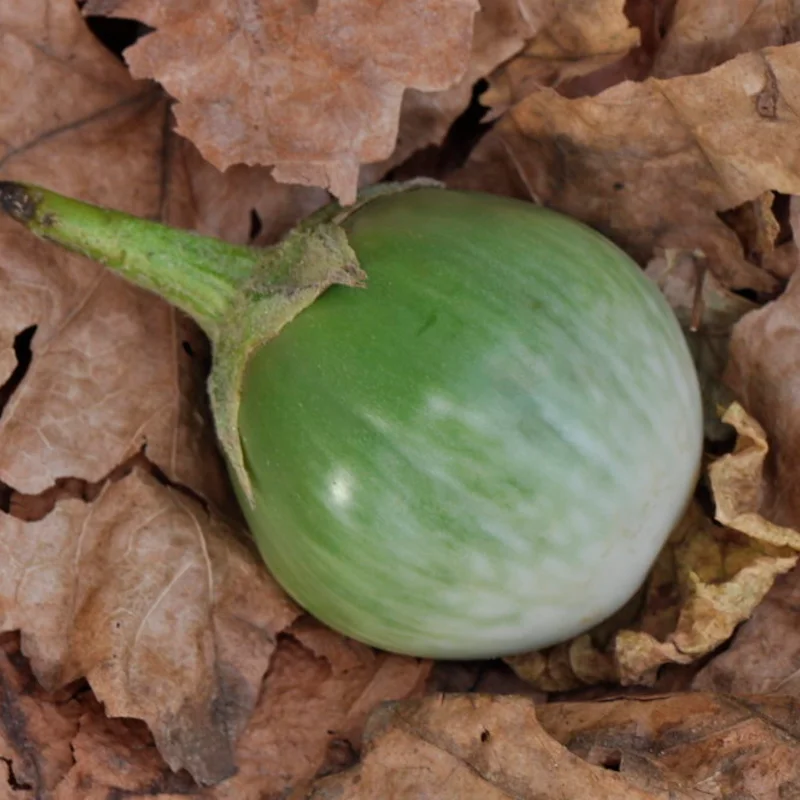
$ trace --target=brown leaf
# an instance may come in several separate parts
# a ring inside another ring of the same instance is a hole
[[[800,173],[794,145],[800,126],[794,110],[799,104],[800,44],[748,53],[702,75],[616,85],[595,97],[566,98],[548,89],[534,93],[515,106],[479,144],[465,167],[450,180],[450,185],[532,198],[585,221],[613,237],[643,264],[652,257],[655,247],[704,251],[713,274],[728,288],[749,287],[766,293],[777,289],[773,276],[746,260],[736,234],[721,221],[716,213],[754,199],[770,189],[789,194],[800,192]]]
[[[441,145],[456,118],[468,108],[476,82],[488,77],[491,87],[479,97],[482,104],[496,107],[483,121],[498,115],[510,100],[539,87],[540,81],[555,83],[570,76],[580,75],[617,56],[637,40],[637,30],[631,27],[617,0],[606,0],[600,9],[593,0],[578,0],[566,4],[528,0],[482,0],[480,10],[476,16],[471,55],[466,73],[454,87],[440,92],[406,91],[403,98],[397,144],[390,158],[361,170],[362,183],[379,180],[392,168],[402,164],[413,154],[429,145]],[[413,178],[420,173],[441,177],[462,164],[474,141],[467,136],[449,139],[451,147],[435,153],[424,151],[401,169]],[[597,32],[590,27],[592,23],[603,23]],[[525,56],[526,46],[533,49]]]
[[[176,800],[188,797],[201,798],[201,790],[186,772],[173,773],[162,760],[145,725],[135,720],[109,719],[104,715],[102,706],[90,697],[84,703],[85,712],[80,718],[78,732],[71,744],[74,763],[58,785],[53,800],[109,800],[114,797],[141,796],[155,797],[161,800]]]
[[[0,422],[0,480],[27,494],[42,492],[62,477],[73,476],[92,482],[101,481],[115,466],[146,446],[148,456],[170,476],[221,505],[228,503],[229,490],[208,414],[203,408],[206,342],[193,323],[165,303],[79,257],[69,256],[18,231],[6,220],[0,221],[0,280],[6,301],[14,312],[2,321],[4,344],[11,350],[16,333],[36,324],[32,345],[32,361],[23,381],[9,399]]]
[[[545,22],[552,9],[545,9],[538,0],[481,0],[480,7],[474,19],[474,32],[471,51],[466,72],[454,86],[441,91],[426,92],[413,89],[406,90],[403,96],[396,144],[389,158],[361,168],[361,183],[371,183],[381,179],[389,170],[403,163],[417,151],[429,146],[442,144],[452,124],[470,105],[474,84],[517,53]],[[470,142],[459,142],[456,157],[465,157]]]
[[[800,698],[800,638],[797,627],[797,610],[800,605],[800,572],[796,569],[779,578],[764,600],[755,610],[751,618],[742,625],[727,648],[696,674],[691,688],[702,691],[715,691],[727,694],[775,693]]]
[[[216,456],[209,420],[195,398],[202,395],[204,340],[193,325],[152,295],[133,288],[100,267],[38,243],[4,220],[0,221],[0,279],[6,312],[0,321],[0,348],[7,364],[16,334],[34,324],[33,361],[25,379],[6,405],[0,426],[0,480],[25,493],[39,493],[64,476],[75,476],[94,483],[147,443],[149,456],[170,476],[223,505],[228,492],[221,463]],[[163,200],[158,168],[162,155],[166,104],[150,87],[132,82],[122,66],[92,37],[70,0],[27,4],[0,12],[0,33],[7,55],[0,67],[2,85],[26,85],[26,92],[17,92],[18,113],[3,116],[0,140],[9,143],[0,159],[3,176],[37,180],[70,193],[148,216],[160,211]],[[37,45],[40,36],[48,36],[46,47]],[[41,24],[49,12],[52,28]]]
[[[17,636],[0,634],[0,797],[4,800],[107,800],[121,793],[140,793],[166,800],[179,797],[201,797],[201,791],[186,772],[174,773],[163,762],[145,725],[135,720],[108,719],[92,693],[80,686],[74,686],[75,691],[46,692],[39,687],[20,651]]]
[[[320,4],[303,0],[236,3],[153,4],[136,0],[90,0],[83,11],[89,14],[109,14],[139,19],[157,30],[127,50],[126,58],[136,77],[154,77],[179,101],[175,111],[179,131],[193,141],[205,158],[220,170],[236,163],[276,165],[272,175],[279,181],[326,188],[347,204],[355,199],[359,164],[385,160],[395,147],[403,89],[442,90],[454,84],[466,72],[477,0],[397,0],[381,3],[364,0]]]
[[[47,797],[74,763],[69,744],[76,733],[81,712],[80,704],[65,696],[48,695],[38,687],[19,651],[17,637],[0,635],[0,798],[11,800],[31,800]]]
[[[709,475],[716,502],[716,516],[719,521],[764,542],[780,547],[787,546],[800,551],[800,533],[791,528],[774,524],[763,517],[760,512],[764,464],[769,450],[764,429],[735,402],[725,413],[722,420],[735,427],[739,436],[734,451],[716,460],[709,468]]]
[[[209,515],[195,500],[160,485],[150,476],[137,470],[128,477],[106,487],[94,503],[65,499],[41,522],[27,523],[2,515],[1,563],[14,566],[0,571],[0,605],[2,630],[22,629],[24,649],[40,682],[52,689],[85,674],[110,715],[136,717],[146,721],[171,768],[185,767],[202,782],[217,781],[233,773],[233,745],[250,717],[279,632],[291,624],[299,612],[266,573],[256,554],[237,540],[234,531]]]
[[[797,41],[800,31],[800,12],[794,0],[737,0],[733,2],[710,2],[706,0],[677,0],[667,33],[658,53],[652,73],[661,78],[704,72],[742,53]]]
[[[572,752],[594,764],[606,764],[619,771],[619,776],[640,790],[665,798],[690,797],[696,800],[728,800],[750,798],[761,800],[779,800],[800,796],[800,730],[797,723],[800,708],[794,700],[778,696],[724,697],[696,692],[668,697],[639,700],[632,699],[595,703],[548,704],[537,709],[542,728]]]
[[[555,4],[540,4],[536,10],[542,17],[549,11],[549,18],[543,20],[522,51],[491,76],[489,89],[481,95],[481,102],[492,109],[491,117],[496,117],[528,95],[544,87],[557,87],[568,81],[595,71],[618,60],[641,42],[639,30],[631,26],[624,12],[625,0],[571,0]]]
[[[418,700],[388,705],[374,713],[368,725],[362,765],[349,772],[319,780],[307,800],[332,800],[345,797],[349,800],[381,798],[387,800],[415,797],[459,798],[465,800],[498,800],[509,797],[534,800],[574,800],[578,798],[602,798],[606,800],[666,800],[666,795],[646,793],[615,773],[587,764],[551,739],[537,722],[535,705],[528,698],[479,695],[437,695]],[[673,800],[685,800],[693,795],[679,793],[672,795]]]
[[[313,621],[307,619],[296,624],[280,642],[264,690],[249,727],[240,740],[236,755],[239,773],[214,789],[212,795],[217,800],[260,800],[264,797],[282,797],[292,787],[298,792],[318,774],[325,774],[350,766],[358,757],[363,726],[368,714],[380,701],[403,699],[421,693],[431,663],[376,652],[362,645],[341,638]]]
[[[772,447],[770,456],[765,465],[764,479],[746,499],[752,508],[779,525],[795,528],[800,524],[800,494],[798,490],[797,453],[800,446],[800,428],[798,410],[800,399],[800,373],[798,355],[800,351],[800,283],[796,272],[783,295],[777,300],[743,318],[734,328],[731,344],[731,356],[726,378],[742,405],[763,427]]]

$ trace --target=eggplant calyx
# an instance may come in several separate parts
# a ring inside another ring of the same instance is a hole
[[[307,230],[295,229],[280,243],[264,253],[264,260],[248,280],[243,283],[214,339],[214,359],[209,381],[209,394],[218,437],[242,490],[250,503],[254,502],[253,488],[245,462],[238,422],[242,385],[246,366],[253,352],[279,334],[280,330],[334,284],[355,287],[364,287],[366,278],[342,228],[332,223],[323,223]]]

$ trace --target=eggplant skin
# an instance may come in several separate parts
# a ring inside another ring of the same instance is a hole
[[[368,278],[367,289],[331,288],[250,358],[242,387],[240,433],[256,500],[251,508],[237,486],[242,507],[268,569],[300,605],[335,630],[375,647],[423,658],[491,658],[548,646],[579,634],[613,613],[634,595],[690,498],[697,479],[702,447],[702,410],[696,373],[680,327],[662,295],[627,255],[597,232],[563,215],[508,198],[427,188],[374,199],[343,224]]]

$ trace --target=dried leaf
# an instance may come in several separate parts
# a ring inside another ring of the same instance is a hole
[[[796,569],[779,578],[764,600],[755,610],[751,618],[742,625],[725,651],[719,654],[695,676],[692,688],[701,691],[713,691],[738,695],[757,693],[776,693],[800,698],[800,639],[797,628],[797,609],[800,602],[800,572]]]
[[[725,413],[722,420],[736,427],[738,435],[737,444],[733,452],[720,458],[709,467],[709,475],[716,503],[716,517],[722,523],[748,534],[752,537],[779,547],[787,546],[800,551],[800,533],[793,529],[772,523],[759,514],[764,463],[769,450],[764,429],[736,402]]]
[[[556,87],[568,81],[595,71],[618,60],[641,42],[639,30],[631,26],[624,12],[625,0],[570,0],[556,4],[541,4],[538,9],[541,15],[546,8],[551,14],[519,54],[490,77],[490,88],[481,95],[481,102],[492,109],[491,117],[496,117],[528,95],[543,87]]]
[[[173,773],[163,762],[145,725],[133,720],[109,719],[105,716],[101,705],[91,698],[84,702],[85,712],[80,718],[78,732],[71,744],[74,763],[59,784],[54,794],[55,800],[108,800],[115,797],[142,796],[155,797],[159,800],[177,800],[188,797],[201,798],[202,791],[186,772]]]
[[[32,341],[33,359],[24,379],[7,403],[0,424],[0,480],[29,495],[43,491],[65,476],[77,477],[90,482],[100,481],[117,465],[146,446],[148,455],[171,477],[221,505],[230,504],[228,483],[216,448],[212,426],[203,404],[207,344],[195,325],[166,304],[79,257],[69,256],[12,228],[7,220],[0,222],[0,286],[6,303],[15,310],[3,337],[10,351],[16,334],[32,325],[38,326]]]
[[[164,799],[189,796],[211,800],[260,800],[296,792],[298,797],[315,775],[351,766],[356,756],[363,719],[358,720],[356,728],[348,730],[349,723],[362,716],[361,701],[374,693],[388,699],[402,699],[418,692],[430,665],[387,655],[378,655],[364,646],[348,644],[320,626],[306,621],[280,639],[267,683],[251,722],[237,746],[237,774],[217,786],[204,789],[197,786],[186,772],[172,773],[160,757],[146,727],[135,721],[107,719],[96,702],[87,706],[72,744],[75,762],[58,787],[58,800],[106,798],[113,792],[138,792]]]
[[[704,251],[711,271],[727,289],[747,287],[766,293],[776,290],[776,278],[745,259],[737,234],[722,223],[716,212],[732,208],[772,190],[791,194],[800,192],[800,173],[794,147],[799,125],[794,109],[799,105],[800,44],[745,54],[701,75],[616,85],[595,97],[565,98],[549,88],[532,94],[513,108],[478,145],[465,167],[449,181],[454,186],[533,198],[583,220],[607,233],[644,264],[656,248]]]
[[[106,487],[94,503],[64,500],[41,522],[25,523],[3,514],[0,563],[8,566],[0,572],[1,630],[22,629],[23,647],[41,684],[51,689],[85,675],[110,715],[145,719],[171,768],[185,767],[202,782],[217,781],[233,773],[233,745],[251,715],[279,633],[300,614],[268,575],[252,550],[238,541],[233,530],[207,514],[198,503],[137,470],[128,477]]]
[[[306,620],[295,625],[281,642],[272,664],[269,676],[250,725],[240,740],[236,755],[238,774],[215,788],[211,795],[216,800],[253,800],[282,796],[293,787],[298,794],[317,775],[335,771],[351,765],[357,758],[366,716],[382,700],[398,700],[421,694],[431,663],[376,652],[362,645],[343,639],[316,623]]]
[[[800,754],[797,742],[800,731],[797,724],[799,707],[795,701],[782,697],[759,696],[735,698],[698,693],[689,693],[662,698],[617,700],[599,703],[567,703],[549,704],[537,709],[544,730],[575,753],[593,764],[608,765],[633,786],[662,798],[692,797],[698,800],[728,800],[750,798],[761,800],[779,800],[800,796]]]
[[[763,266],[779,278],[788,281],[796,270],[800,257],[797,244],[793,238],[778,244],[771,253],[766,253],[763,260]],[[800,197],[792,196],[789,201],[789,224],[792,231],[800,231]]]
[[[677,0],[669,27],[653,68],[653,74],[662,78],[704,72],[742,53],[797,41],[800,31],[800,11],[795,0],[737,0],[733,2],[709,2],[705,0]]]
[[[503,798],[567,800],[582,797],[609,800],[654,800],[665,796],[642,791],[619,775],[585,763],[546,735],[537,720],[534,703],[527,698],[478,695],[450,695],[386,705],[372,715],[365,736],[365,749],[361,765],[354,770],[320,780],[308,795],[308,800],[379,798],[387,800],[415,797],[449,797],[467,800],[499,800]],[[672,795],[673,800],[686,800],[693,795],[680,793]]]
[[[59,697],[46,694],[38,687],[19,652],[16,637],[0,636],[0,797],[4,800],[32,800],[45,797],[52,791],[72,764],[71,741],[77,731],[80,706],[68,696]]]
[[[474,19],[474,32],[468,66],[464,75],[454,86],[441,91],[425,92],[413,89],[407,90],[403,96],[396,144],[390,158],[361,168],[361,183],[371,183],[381,179],[389,170],[401,164],[416,152],[430,145],[441,145],[456,118],[470,106],[474,84],[517,53],[546,21],[547,15],[539,0],[481,0],[479,10]]]
[[[757,512],[778,525],[793,528],[800,526],[800,494],[798,490],[798,461],[796,455],[800,446],[800,429],[798,407],[800,400],[800,322],[800,283],[796,272],[783,295],[779,299],[744,317],[734,329],[731,341],[731,354],[726,379],[742,405],[762,426],[771,445],[770,455],[764,465],[764,479],[741,501],[732,494],[730,514]],[[759,449],[758,434],[754,434],[749,447]]]
[[[220,170],[237,163],[276,165],[272,175],[279,181],[327,188],[346,204],[355,200],[359,164],[385,160],[394,150],[403,91],[408,87],[430,92],[454,85],[467,70],[477,0],[396,0],[377,4],[368,0],[310,4],[302,0],[236,3],[155,4],[134,0],[89,0],[83,12],[136,18],[157,30],[126,51],[126,59],[136,77],[155,77],[178,101],[175,111],[179,132],[193,141],[205,158]]]

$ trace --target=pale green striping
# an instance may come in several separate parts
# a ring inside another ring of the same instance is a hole
[[[382,199],[354,218],[349,237],[370,279],[367,291],[333,288],[257,355],[248,371],[240,422],[260,507],[249,521],[273,574],[316,616],[353,636],[390,649],[440,657],[477,657],[550,644],[610,614],[632,594],[688,496],[700,454],[700,409],[695,376],[681,332],[657,290],[605,240],[573,222],[526,204],[422,189],[412,203],[404,195]]]

